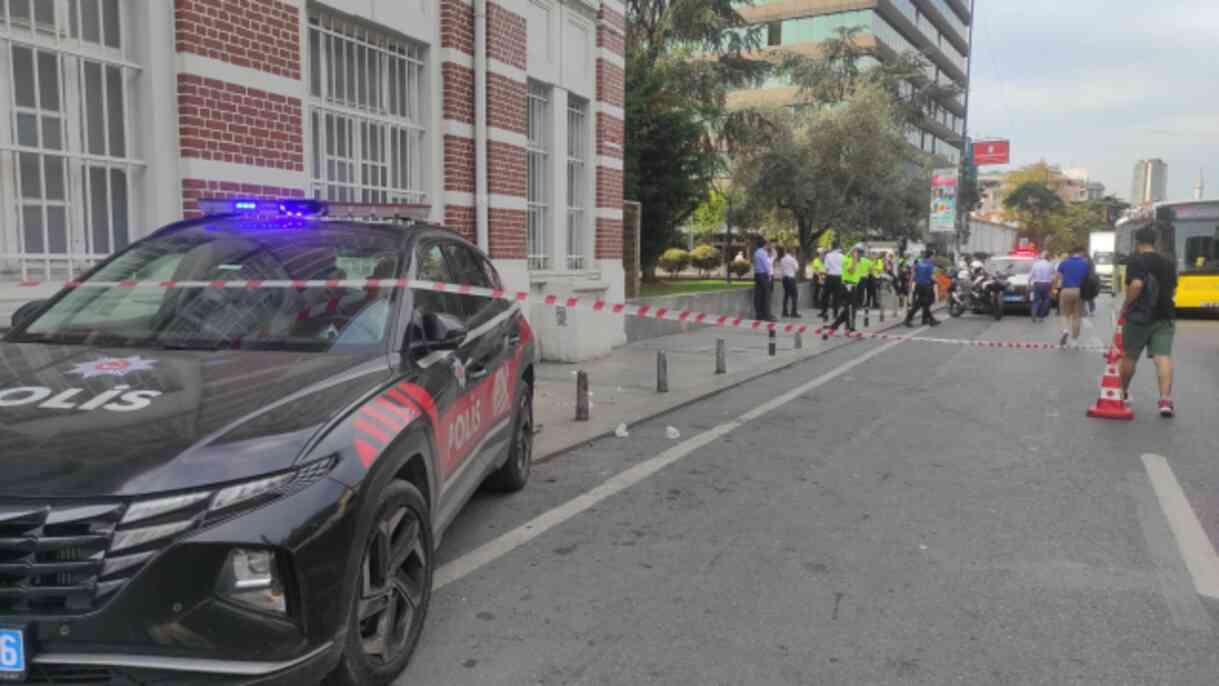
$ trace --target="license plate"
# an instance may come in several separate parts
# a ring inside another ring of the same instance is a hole
[[[1005,296],[1005,302],[1020,302],[1023,298],[1018,294],[1010,294]]]
[[[27,666],[24,639],[25,631],[24,627],[0,627],[0,681],[19,682],[25,681],[27,676]]]

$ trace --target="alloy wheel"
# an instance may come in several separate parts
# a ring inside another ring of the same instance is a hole
[[[429,555],[422,537],[423,525],[416,512],[404,505],[392,503],[380,513],[363,560],[360,598],[358,602],[358,617],[361,645],[366,656],[383,664],[393,662],[407,649],[415,624],[423,620],[426,576]]]

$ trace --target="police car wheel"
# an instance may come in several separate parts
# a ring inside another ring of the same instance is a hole
[[[523,489],[528,480],[531,468],[533,451],[533,432],[532,386],[525,384],[518,400],[516,414],[514,418],[512,440],[507,461],[487,479],[487,487],[493,490],[503,492],[515,492]]]
[[[427,506],[422,496],[414,486],[404,481],[391,481],[379,496],[375,517],[364,542],[364,555],[353,582],[355,589],[344,654],[339,664],[326,680],[327,686],[387,686],[405,669],[419,640],[429,604],[433,571],[433,544]]]

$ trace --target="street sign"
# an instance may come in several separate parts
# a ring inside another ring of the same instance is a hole
[[[1005,139],[975,141],[973,145],[974,162],[978,166],[1010,164],[1010,141]]]
[[[957,209],[958,169],[953,168],[935,170],[931,185],[931,195],[929,229],[930,233],[954,233],[956,229]]]

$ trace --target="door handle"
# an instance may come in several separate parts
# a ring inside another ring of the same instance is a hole
[[[479,364],[473,367],[467,368],[467,376],[469,379],[476,380],[486,377],[489,373],[489,369],[485,365]]]

